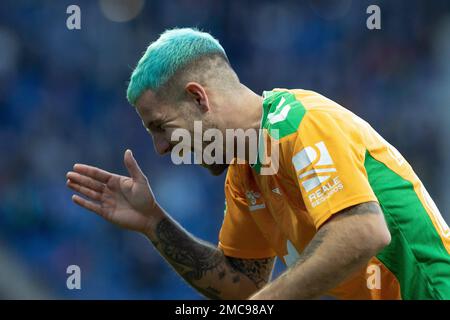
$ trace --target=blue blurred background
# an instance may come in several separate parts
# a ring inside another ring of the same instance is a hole
[[[148,0],[44,1],[3,0],[0,4],[0,298],[201,299],[199,295],[179,278],[162,259],[143,236],[122,230],[75,206],[70,199],[72,193],[65,186],[65,174],[75,162],[89,163],[125,175],[122,159],[125,148],[131,148],[149,178],[158,200],[175,219],[197,236],[216,244],[223,217],[223,176],[213,177],[204,169],[193,166],[176,166],[155,154],[151,141],[134,110],[125,99],[126,84],[132,69],[148,44],[167,28],[195,26],[211,33],[220,40],[241,80],[256,92],[279,87],[313,89],[342,104],[368,121],[407,158],[423,181],[446,219],[450,220],[450,58],[450,2],[445,0],[377,1],[325,0],[319,1],[210,1],[202,0],[152,1]],[[81,290],[67,290],[66,285],[66,267],[73,264],[79,265],[82,272]],[[382,30],[366,29],[367,8],[372,3],[381,7]],[[67,6],[77,4],[81,10],[81,30],[67,30]],[[275,276],[284,269],[278,263]]]

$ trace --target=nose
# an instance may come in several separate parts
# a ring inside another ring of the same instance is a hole
[[[168,141],[166,139],[158,137],[154,137],[154,145],[155,149],[158,154],[163,155],[169,152],[170,150],[170,145]]]

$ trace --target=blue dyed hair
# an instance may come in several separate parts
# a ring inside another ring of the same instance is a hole
[[[216,39],[209,34],[192,28],[174,28],[176,29],[165,30],[156,41],[151,43],[142,57],[139,61],[131,76],[127,91],[127,98],[130,104],[134,105],[145,90],[150,89],[156,91],[170,79],[179,69],[200,57],[204,55],[213,54],[218,54],[222,56],[227,60],[226,54],[223,48]]]

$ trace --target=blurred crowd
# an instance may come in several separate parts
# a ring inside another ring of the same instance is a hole
[[[340,103],[365,119],[406,157],[426,186],[447,221],[450,217],[449,185],[447,176],[450,172],[450,1],[376,1],[381,8],[382,30],[366,29],[367,9],[371,1],[332,0],[312,1],[209,1],[205,0],[135,1],[100,0],[50,1],[4,0],[0,5],[0,298],[42,297],[65,298],[195,299],[201,297],[174,273],[143,236],[122,230],[71,203],[71,192],[65,186],[65,173],[77,162],[87,163],[124,175],[123,152],[127,147],[131,149],[147,175],[158,200],[170,214],[192,233],[215,244],[223,218],[224,199],[223,190],[224,176],[212,177],[203,169],[192,165],[174,166],[169,157],[161,158],[154,152],[152,144],[135,111],[126,101],[125,92],[130,73],[148,44],[167,28],[193,26],[212,33],[221,42],[242,82],[258,93],[276,87],[313,89]],[[73,264],[81,266],[82,290],[68,290],[66,286],[66,267]],[[68,30],[66,7],[75,3],[81,8],[81,30]],[[28,279],[20,291],[15,286],[24,278]],[[278,264],[275,276],[284,269]],[[135,17],[120,16],[124,12]]]

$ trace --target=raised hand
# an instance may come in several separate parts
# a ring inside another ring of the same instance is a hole
[[[124,163],[131,177],[114,174],[98,168],[82,164],[74,164],[73,171],[67,172],[67,186],[73,190],[86,197],[86,199],[77,195],[72,195],[72,200],[78,205],[98,214],[107,220],[125,228],[137,231],[144,232],[157,217],[160,213],[147,179],[134,158],[131,151],[127,150],[124,155]]]

